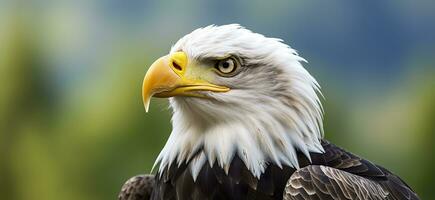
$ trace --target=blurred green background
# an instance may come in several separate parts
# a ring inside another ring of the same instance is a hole
[[[0,199],[75,199],[87,200],[114,199],[124,181],[133,175],[149,172],[153,162],[170,133],[170,113],[166,100],[153,100],[150,112],[145,114],[141,100],[141,83],[148,66],[157,58],[167,53],[177,39],[196,28],[212,24],[239,23],[254,31],[273,37],[282,38],[310,62],[306,66],[322,86],[324,93],[326,138],[397,173],[412,186],[423,199],[435,199],[435,153],[433,144],[435,140],[435,1],[376,0],[356,1],[339,0],[325,1],[270,1],[190,0],[181,2],[132,0],[128,1],[106,0],[42,1],[0,1]]]

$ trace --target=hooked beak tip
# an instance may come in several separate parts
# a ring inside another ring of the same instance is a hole
[[[148,114],[150,102],[150,98],[144,98],[143,101],[146,114],[147,112]]]
[[[149,109],[149,104],[147,105],[145,105],[145,112],[148,113]]]

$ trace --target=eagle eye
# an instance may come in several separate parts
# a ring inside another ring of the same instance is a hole
[[[239,66],[238,67],[238,63],[234,58],[230,57],[222,60],[218,60],[216,63],[215,67],[220,74],[225,76],[229,76],[234,75],[234,73]]]

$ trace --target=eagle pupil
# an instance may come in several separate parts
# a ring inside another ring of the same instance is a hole
[[[229,63],[228,62],[224,62],[223,65],[224,68],[228,68],[229,67]]]

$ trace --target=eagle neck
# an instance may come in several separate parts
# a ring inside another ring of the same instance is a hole
[[[301,152],[310,160],[310,152],[323,152],[319,137],[307,137],[307,135],[301,134],[300,129],[288,120],[295,114],[285,112],[294,112],[290,109],[281,110],[279,115],[275,112],[257,110],[234,112],[229,116],[221,113],[222,111],[218,109],[219,105],[214,105],[210,103],[198,105],[205,102],[191,98],[170,99],[173,112],[172,123],[173,129],[164,147],[156,160],[155,165],[160,164],[159,173],[173,165],[187,164],[195,181],[204,164],[212,166],[216,163],[227,173],[234,157],[239,157],[254,176],[260,178],[269,164],[273,164],[279,167],[286,166],[294,168],[299,168],[297,152]]]

